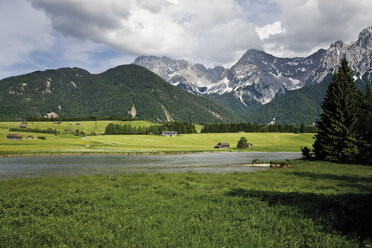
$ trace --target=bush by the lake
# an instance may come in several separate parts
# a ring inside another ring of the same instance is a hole
[[[313,155],[312,149],[307,146],[303,146],[305,147],[301,147],[300,149],[302,153],[302,155],[304,159],[308,159],[314,156]]]
[[[262,162],[260,160],[256,158],[257,159],[253,159],[252,162],[252,164],[259,164]]]
[[[246,149],[248,146],[248,142],[246,138],[245,137],[241,137],[237,144],[237,149]]]
[[[285,168],[289,167],[289,161],[270,161],[270,167],[273,168]]]

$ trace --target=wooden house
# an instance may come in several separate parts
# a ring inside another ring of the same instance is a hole
[[[221,142],[220,142],[213,148],[229,148],[230,147],[229,143]]]
[[[178,132],[176,131],[163,131],[161,135],[163,136],[174,137],[178,135]]]
[[[7,134],[7,140],[22,140],[23,136],[22,134]]]

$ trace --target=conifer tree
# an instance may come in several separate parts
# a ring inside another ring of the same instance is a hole
[[[360,154],[359,152],[358,162],[365,164],[372,164],[372,94],[371,89],[367,83],[366,88],[361,101],[360,111],[357,130],[358,136],[359,146]]]
[[[324,100],[322,104],[323,113],[321,115],[320,120],[317,124],[318,132],[315,137],[314,150],[315,156],[317,159],[334,161],[347,162],[355,161],[358,155],[358,144],[356,134],[359,106],[360,93],[355,84],[347,61],[344,57],[338,70],[334,75],[333,80],[329,86]]]

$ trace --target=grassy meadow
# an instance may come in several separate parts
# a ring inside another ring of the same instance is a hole
[[[0,247],[7,247],[258,247],[372,247],[372,168],[368,166],[305,161],[290,161],[291,167],[252,173],[213,174],[184,173],[174,174],[138,174],[32,178],[24,179],[12,179],[0,181]]]
[[[18,128],[21,122],[0,122],[0,155],[21,154],[66,154],[125,153],[136,153],[140,154],[145,153],[199,152],[204,152],[219,151],[213,148],[218,142],[228,142],[232,147],[226,151],[236,151],[236,145],[240,137],[246,137],[249,143],[253,143],[253,147],[244,151],[277,152],[299,152],[300,146],[312,146],[314,134],[272,133],[247,133],[197,134],[186,134],[175,137],[166,137],[154,135],[102,135],[109,121],[84,121],[82,122],[63,122],[58,125],[53,124],[53,122],[38,122],[26,124],[30,128],[38,128],[42,129],[53,128],[60,132],[57,136],[50,134],[44,134],[21,132],[24,137],[22,141],[10,141],[6,139],[6,134],[19,132],[9,132],[9,128],[13,127]],[[65,129],[78,129],[87,133],[95,132],[97,136],[91,136],[83,137],[65,133]],[[129,124],[135,126],[143,126],[147,127],[153,125],[154,123],[143,121],[138,121],[122,122],[118,121],[113,123]],[[25,138],[29,135],[33,135],[35,139],[30,141]],[[42,140],[35,138],[38,136],[44,136],[47,140]],[[199,132],[203,126],[197,125],[196,127]]]

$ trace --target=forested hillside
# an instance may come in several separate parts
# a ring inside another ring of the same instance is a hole
[[[74,117],[95,116],[99,117],[114,116],[132,116],[140,119],[154,121],[170,121],[175,120],[193,122],[235,122],[241,120],[237,116],[205,98],[191,94],[169,84],[155,74],[144,68],[136,65],[124,65],[106,71],[100,74],[91,74],[83,69],[75,68],[65,68],[32,73],[20,76],[7,78],[0,81],[0,120],[7,120],[23,119],[29,116],[43,116],[53,112],[59,116]]]

